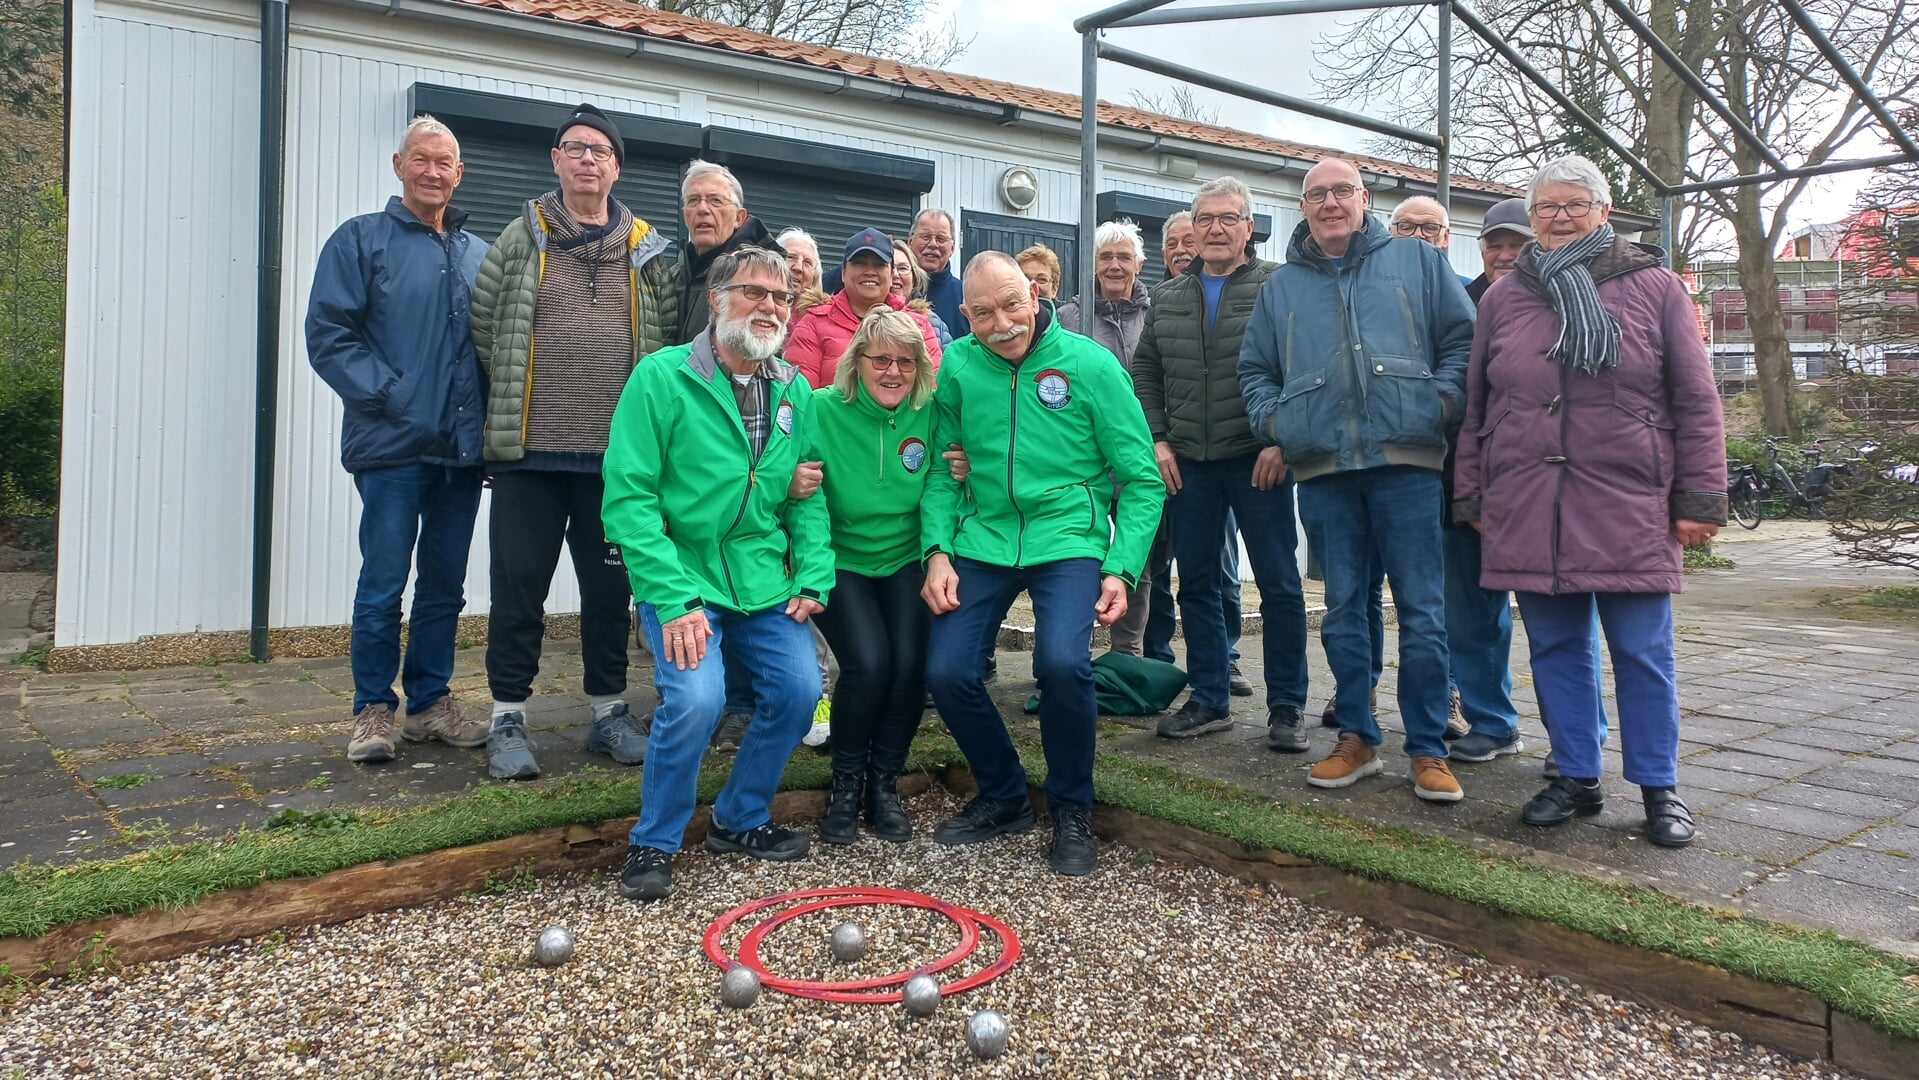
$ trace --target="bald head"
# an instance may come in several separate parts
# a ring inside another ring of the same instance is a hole
[[[1352,162],[1330,157],[1318,163],[1308,172],[1303,184],[1301,208],[1314,241],[1324,255],[1335,258],[1343,257],[1353,234],[1361,229],[1369,202],[1359,171]]]
[[[1037,285],[1030,281],[1012,257],[998,251],[985,251],[974,256],[967,264],[963,278],[964,305],[974,336],[991,351],[1007,361],[1017,364],[1030,350],[1036,328],[1039,299]]]
[[[1435,199],[1424,196],[1414,196],[1403,201],[1394,211],[1390,227],[1395,236],[1419,239],[1445,251],[1450,243],[1449,216],[1445,208]]]

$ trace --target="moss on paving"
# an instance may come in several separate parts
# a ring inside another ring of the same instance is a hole
[[[1843,1012],[1905,1038],[1919,1038],[1919,965],[1828,932],[1808,930],[1683,901],[1644,887],[1601,881],[1470,848],[1451,839],[1360,823],[1147,762],[1101,755],[1094,771],[1099,801],[1262,849],[1281,851],[1368,878],[1396,881],[1502,912],[1563,926],[1610,942],[1649,949],[1811,992]],[[37,936],[57,927],[117,913],[184,907],[211,893],[572,824],[594,824],[632,814],[639,802],[640,784],[634,774],[592,771],[536,785],[489,785],[435,804],[404,810],[358,809],[320,828],[299,824],[144,852],[115,860],[58,868],[25,864],[0,874],[0,936]],[[964,762],[950,736],[928,731],[918,738],[908,769],[937,771]],[[831,774],[826,758],[803,754],[790,763],[780,783],[783,790],[824,788]],[[726,779],[724,765],[700,773],[699,800],[709,803]],[[1035,783],[1045,776],[1043,758],[1031,738],[1020,735],[1020,749]]]

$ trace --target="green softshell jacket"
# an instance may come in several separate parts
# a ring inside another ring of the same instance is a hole
[[[935,446],[958,442],[970,458],[971,472],[965,485],[953,481],[943,455],[934,455],[922,511],[922,554],[942,552],[1004,567],[1026,567],[1080,556],[1102,560],[1102,571],[1135,586],[1160,520],[1164,495],[1146,422],[1126,371],[1106,348],[1042,315],[1037,342],[1016,368],[970,335],[953,343],[942,358],[936,400]],[[1113,500],[1114,482],[1120,486],[1116,509]]]
[[[537,200],[526,202],[523,215],[506,225],[482,262],[471,298],[472,338],[489,381],[484,436],[484,458],[489,461],[519,461],[525,457],[526,422],[535,356],[533,333],[535,307],[544,271],[548,230]],[[670,248],[669,240],[636,216],[628,242],[635,359],[660,349],[677,329],[679,298],[677,278],[673,264],[663,256]]]
[[[835,576],[826,503],[820,499],[789,500],[786,492],[795,467],[815,447],[813,395],[795,369],[781,360],[768,361],[770,432],[758,463],[751,461],[750,446],[726,371],[721,366],[706,330],[689,343],[649,354],[629,377],[614,413],[603,468],[605,490],[601,517],[608,539],[621,547],[636,601],[652,604],[663,622],[709,605],[747,614],[782,605],[798,594],[825,602]]]
[[[921,532],[919,508],[934,455],[931,446],[935,409],[930,402],[918,409],[906,402],[891,410],[883,408],[856,379],[854,401],[847,401],[836,387],[826,386],[814,392],[815,430],[823,473],[822,489],[830,516],[836,568],[875,578],[887,577],[918,559]]]

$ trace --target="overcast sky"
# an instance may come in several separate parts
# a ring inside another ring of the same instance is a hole
[[[1295,96],[1315,100],[1319,71],[1315,59],[1323,39],[1336,35],[1343,20],[1358,19],[1358,14],[1294,16],[1112,31],[1108,38],[1114,44]],[[938,21],[957,16],[961,37],[974,36],[970,49],[949,67],[956,71],[1074,93],[1080,91],[1079,38],[1072,29],[1073,20],[1107,5],[1111,0],[940,0]],[[1201,89],[1196,92],[1203,103],[1220,107],[1222,124],[1283,139],[1362,151],[1370,135],[1340,125]],[[1794,204],[1794,226],[1837,220],[1850,212],[1852,198],[1868,177],[1858,173],[1818,181]],[[1130,105],[1129,91],[1164,92],[1171,81],[1124,65],[1103,61],[1099,68],[1099,98]],[[1871,156],[1881,151],[1868,147],[1856,156]],[[1200,0],[1175,0],[1194,7]],[[1367,111],[1354,103],[1348,110]]]

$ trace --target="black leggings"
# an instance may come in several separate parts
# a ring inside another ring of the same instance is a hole
[[[875,578],[839,570],[828,607],[814,618],[838,660],[841,671],[831,699],[831,747],[835,772],[899,773],[923,711],[927,638],[932,616],[919,592],[924,578],[917,564],[910,564],[886,578]]]
[[[544,607],[564,544],[571,556],[581,595],[580,627],[584,673],[583,688],[588,695],[621,694],[626,688],[630,626],[630,587],[619,547],[606,540],[600,514],[604,483],[598,472],[511,470],[494,475],[489,523],[491,600],[486,665],[491,693],[497,701],[527,701],[539,669],[544,633]]]

